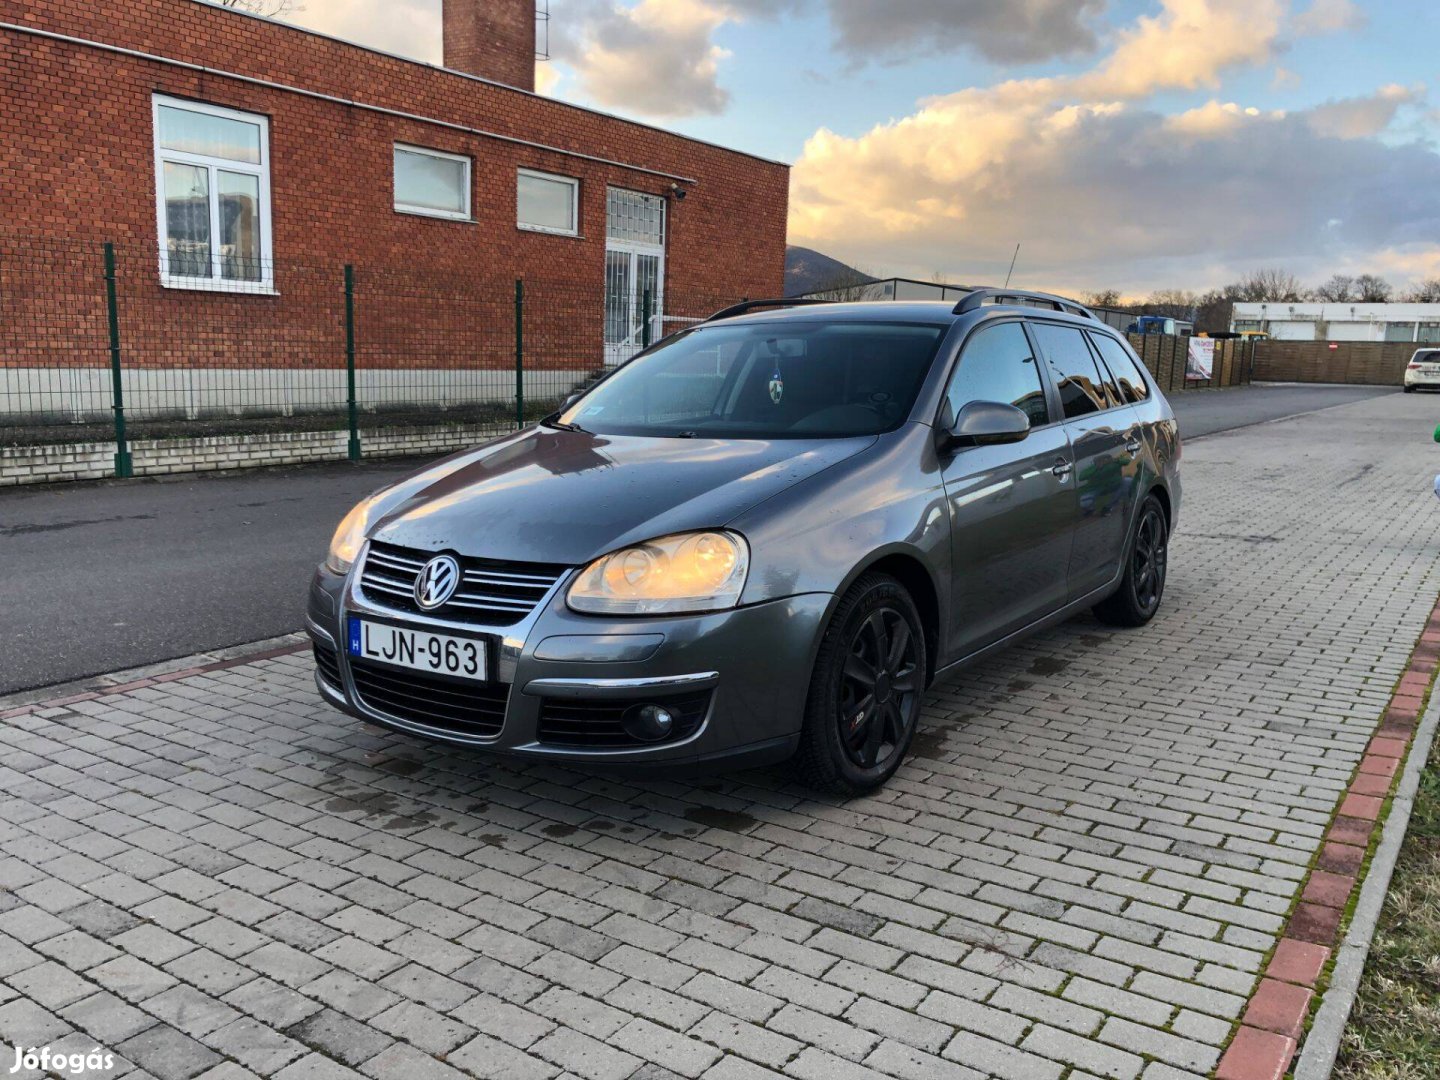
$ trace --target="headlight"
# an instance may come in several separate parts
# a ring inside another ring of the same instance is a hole
[[[357,558],[365,540],[365,534],[369,524],[369,512],[372,504],[369,498],[353,507],[342,520],[332,537],[325,565],[334,572],[342,575],[348,572]]]
[[[720,610],[737,605],[748,572],[748,546],[740,535],[718,530],[667,536],[606,555],[587,566],[568,591],[568,604],[573,610],[586,613],[639,615]]]

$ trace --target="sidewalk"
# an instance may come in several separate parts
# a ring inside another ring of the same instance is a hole
[[[1336,811],[1440,592],[1429,437],[1438,409],[1433,399],[1395,395],[1202,439],[1185,449],[1185,499],[1163,614],[1148,629],[1120,633],[1079,618],[936,689],[912,760],[883,794],[842,805],[819,799],[769,771],[700,784],[615,782],[548,767],[518,767],[364,728],[318,703],[304,653],[243,662],[10,716],[0,729],[0,1036],[11,1045],[116,1054],[112,1076],[299,1077],[636,1077],[953,1078],[1171,1080],[1212,1073],[1248,1006]]]

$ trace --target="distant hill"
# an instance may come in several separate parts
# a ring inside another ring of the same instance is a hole
[[[843,284],[850,285],[862,284],[875,279],[838,260],[808,248],[793,245],[787,247],[785,266],[785,296],[795,296]]]

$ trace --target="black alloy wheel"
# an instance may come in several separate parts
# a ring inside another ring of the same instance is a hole
[[[1164,586],[1167,564],[1168,546],[1163,515],[1157,506],[1147,506],[1140,520],[1132,560],[1132,573],[1134,577],[1137,604],[1143,610],[1152,614],[1158,607]]]
[[[1141,506],[1119,586],[1113,594],[1094,606],[1093,612],[1100,621],[1117,626],[1138,627],[1148,623],[1158,611],[1165,589],[1168,564],[1169,525],[1163,507],[1156,496],[1150,494]]]
[[[916,652],[916,641],[902,613],[888,606],[875,609],[854,632],[841,674],[837,720],[842,744],[849,760],[860,768],[871,769],[886,762],[890,756],[901,751],[912,723],[920,688],[917,683],[921,671]]]
[[[901,765],[916,730],[927,684],[928,658],[924,625],[912,597],[898,581],[886,575],[872,572],[863,574],[840,599],[825,629],[812,674],[795,766],[802,780],[810,786],[843,796],[862,795],[880,788]]]

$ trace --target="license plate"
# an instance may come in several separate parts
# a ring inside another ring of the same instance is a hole
[[[1420,369],[1427,374],[1440,374],[1440,365],[1435,365],[1425,365]]]
[[[348,652],[353,657],[426,672],[482,681],[487,679],[487,649],[484,641],[439,634],[371,621],[352,616],[349,620]]]

